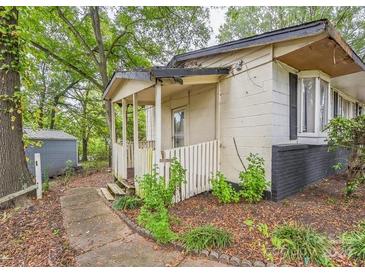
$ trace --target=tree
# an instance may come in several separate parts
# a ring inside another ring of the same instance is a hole
[[[254,35],[269,31],[324,18],[329,19],[340,32],[347,42],[350,44],[363,60],[365,60],[365,7],[337,7],[331,6],[321,7],[317,6],[289,7],[269,6],[271,7],[230,7],[226,14],[226,22],[220,28],[218,38],[220,42],[224,42]]]
[[[1,180],[0,189],[0,197],[16,192],[32,184],[32,179],[27,167],[22,138],[22,116],[20,85],[20,80],[19,71],[20,67],[19,60],[20,51],[18,25],[18,10],[14,7],[0,7],[0,52],[2,53],[0,57],[0,176]]]
[[[34,48],[41,51],[77,74],[81,80],[86,80],[95,86],[102,94],[108,84],[111,74],[119,65],[126,69],[141,66],[150,66],[153,61],[165,61],[170,55],[199,46],[203,46],[209,38],[209,31],[206,26],[208,22],[208,9],[199,7],[120,7],[116,8],[96,7],[36,7],[25,13],[21,21],[25,29],[26,38]],[[109,130],[111,121],[110,116],[111,107],[110,102],[105,102],[105,111]]]

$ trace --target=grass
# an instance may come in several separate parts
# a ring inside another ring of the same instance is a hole
[[[314,231],[313,229],[295,224],[287,224],[278,227],[273,231],[272,242],[275,248],[279,249],[283,253],[285,258],[294,261],[303,261],[304,265],[308,265],[310,263],[315,263],[319,265],[326,266],[332,265],[329,259],[328,254],[331,244],[328,238]]]
[[[349,232],[345,232],[342,236],[341,238],[342,242],[342,246],[345,251],[350,258],[361,261],[365,261],[365,222],[361,222],[357,230]]]
[[[131,209],[140,208],[138,207],[142,206],[142,200],[136,196],[123,196],[118,199],[118,200],[114,202],[113,207],[113,208],[118,210],[122,209],[123,210],[127,209]]]
[[[221,248],[228,247],[232,242],[232,238],[231,234],[226,231],[222,229],[217,228],[211,225],[207,225],[198,227],[191,230],[181,236],[181,240],[185,248],[189,251],[196,251],[198,252],[204,249],[213,248]]]

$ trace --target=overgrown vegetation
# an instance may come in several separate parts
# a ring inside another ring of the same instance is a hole
[[[142,200],[139,197],[135,196],[130,196],[126,195],[128,196],[123,196],[113,203],[113,208],[118,210],[123,209],[121,210],[130,209],[135,209],[141,207],[143,203],[142,204]]]
[[[219,201],[220,202],[225,204],[235,202],[235,203],[239,202],[240,196],[238,192],[234,190],[232,186],[229,184],[224,176],[221,172],[217,172],[215,176],[213,177],[211,181],[212,187],[212,193]]]
[[[301,226],[297,224],[284,224],[286,225],[279,226],[273,231],[272,244],[283,253],[285,258],[294,261],[303,261],[304,265],[308,265],[310,263],[315,263],[322,266],[328,266],[332,265],[328,255],[331,244],[329,240],[324,236],[319,234],[309,227]]]
[[[250,153],[247,158],[248,166],[247,170],[241,172],[239,176],[240,180],[240,185],[242,186],[241,195],[247,202],[252,203],[256,203],[262,200],[264,192],[270,185],[270,182],[267,181],[265,177],[264,159],[257,154]]]
[[[65,168],[64,172],[65,170],[64,177],[64,185],[67,185],[69,183],[70,179],[74,173],[75,169],[74,171],[73,161],[71,160],[67,160],[65,164]]]
[[[349,232],[345,232],[342,236],[341,238],[342,242],[342,246],[345,251],[349,257],[355,259],[359,261],[365,262],[365,221],[364,221],[359,224],[357,230]]]
[[[232,242],[232,235],[226,231],[222,229],[217,228],[211,225],[207,225],[195,228],[187,232],[181,236],[181,240],[185,248],[189,251],[200,251],[204,249],[217,248],[221,248],[228,247]]]
[[[347,119],[342,117],[338,117],[330,121],[326,128],[328,135],[328,143],[331,150],[344,149],[348,150],[349,152],[348,160],[347,177],[345,192],[346,197],[350,197],[356,190],[360,184],[364,184],[365,180],[365,114],[351,119]]]
[[[172,204],[173,197],[176,191],[185,181],[185,171],[177,160],[174,159],[171,165],[170,172],[170,180],[167,184],[162,176],[159,175],[155,169],[151,174],[145,174],[139,181],[140,188],[144,203],[141,209],[140,214],[138,217],[138,222],[152,233],[152,234],[157,241],[163,243],[167,243],[176,239],[176,235],[172,231],[170,227],[170,220],[168,211],[168,207]]]

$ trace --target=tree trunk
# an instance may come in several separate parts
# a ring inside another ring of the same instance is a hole
[[[97,42],[99,57],[98,67],[101,75],[104,90],[102,90],[103,93],[109,82],[107,71],[107,59],[105,53],[104,44],[101,31],[100,24],[99,7],[90,7],[90,11],[94,33]],[[106,112],[107,116],[106,118],[108,126],[110,136],[109,151],[109,167],[113,166],[112,165],[112,146],[111,139],[112,141],[111,109],[112,105],[110,101],[105,101],[104,105]]]
[[[86,138],[82,138],[82,161],[88,161],[88,140]]]
[[[16,7],[10,8],[0,7],[0,11],[3,13],[0,19],[0,27],[2,30],[0,33],[0,52],[2,52],[2,59],[0,59],[0,197],[2,197],[20,190],[34,183],[33,182],[27,167],[22,136],[22,118],[20,108],[20,101],[16,99],[15,94],[20,91],[19,60],[19,43],[16,28],[18,17],[18,13]]]

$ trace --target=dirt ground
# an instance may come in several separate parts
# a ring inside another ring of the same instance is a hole
[[[231,247],[221,251],[233,255],[238,255],[243,258],[251,260],[259,260],[268,261],[267,256],[263,256],[263,248],[274,255],[276,264],[286,264],[301,265],[301,262],[284,262],[282,257],[273,249],[270,239],[263,236],[257,229],[253,229],[245,224],[245,220],[250,219],[257,225],[261,223],[267,225],[271,231],[279,224],[294,222],[310,226],[319,232],[325,234],[337,243],[334,248],[332,258],[336,265],[346,266],[355,265],[342,252],[338,243],[338,237],[345,231],[353,229],[360,221],[365,219],[365,186],[358,190],[356,196],[347,202],[343,196],[344,180],[339,176],[326,179],[319,183],[309,186],[302,192],[279,202],[263,201],[257,204],[249,204],[242,202],[235,204],[223,205],[218,203],[217,199],[210,194],[202,194],[184,201],[174,206],[170,210],[173,222],[173,230],[178,233],[183,233],[191,228],[205,224],[212,224],[218,227],[223,228],[232,233],[234,237],[234,243]],[[125,212],[134,220],[138,214],[138,210]]]
[[[67,189],[82,186],[104,186],[112,180],[110,173],[104,171],[87,175],[79,174],[72,177],[66,187],[63,183],[64,179],[60,177],[50,182],[51,186],[50,190],[44,193],[43,199],[38,201],[33,197],[25,198],[25,206],[4,210],[0,210],[0,266],[71,266],[75,265],[75,258],[78,252],[70,247],[63,225],[63,221],[61,211],[60,198]]]

